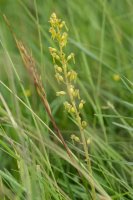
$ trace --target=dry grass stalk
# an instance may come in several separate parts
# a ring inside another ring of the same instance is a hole
[[[42,83],[41,78],[38,73],[36,69],[36,65],[32,55],[27,50],[23,44],[20,40],[18,40],[16,36],[12,30],[12,29],[8,20],[5,15],[3,17],[11,32],[21,55],[23,62],[34,82],[35,87],[39,96],[42,101],[46,111],[55,130],[58,136],[58,137],[61,141],[61,142],[66,150],[70,158],[72,158],[73,157],[71,152],[64,139],[61,132],[56,123],[53,116],[48,102],[44,88]]]

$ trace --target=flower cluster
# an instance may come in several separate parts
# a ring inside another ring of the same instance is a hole
[[[68,113],[70,113],[75,118],[80,129],[84,129],[87,125],[86,121],[82,121],[81,116],[80,117],[82,108],[83,109],[85,102],[82,98],[81,100],[79,89],[77,89],[75,84],[76,82],[77,77],[77,73],[73,70],[69,69],[68,65],[71,60],[75,63],[75,57],[73,52],[68,55],[64,52],[64,48],[67,44],[68,40],[68,35],[66,31],[68,30],[65,22],[60,19],[58,19],[55,13],[53,13],[50,18],[50,23],[51,27],[50,27],[49,31],[51,34],[52,39],[56,41],[58,45],[58,48],[49,47],[49,49],[51,56],[52,56],[55,70],[55,77],[57,80],[59,84],[65,84],[63,85],[67,87],[65,91],[60,91],[55,94],[58,96],[66,96],[67,100],[69,96],[69,101],[64,101],[64,106]]]
[[[73,142],[81,143],[79,137],[77,137],[74,133],[73,135],[72,133],[71,138]]]

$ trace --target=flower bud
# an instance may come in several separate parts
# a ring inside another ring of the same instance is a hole
[[[87,139],[87,144],[89,145],[91,142],[90,138]]]
[[[70,81],[76,80],[77,76],[77,73],[76,72],[72,70],[70,76]]]
[[[71,85],[69,91],[70,89],[70,92],[73,96],[74,90],[74,86]]]
[[[60,60],[60,58],[56,53],[55,59],[56,57],[56,60]]]
[[[85,128],[87,127],[87,122],[86,121],[82,121],[82,127]]]
[[[58,73],[56,73],[55,76],[58,82],[63,82],[64,81],[63,76],[62,76]]]
[[[62,72],[62,68],[58,66],[57,66],[56,70],[59,72]]]
[[[58,51],[54,48],[50,47],[49,48],[50,53],[54,53]]]
[[[57,94],[55,95],[59,96],[63,96],[67,93],[64,91],[60,91],[55,93]]]
[[[66,101],[64,104],[65,109],[69,112],[71,112],[72,105]]]
[[[76,97],[79,99],[80,99],[79,90],[80,89],[75,89],[73,95],[73,97],[77,98]]]
[[[61,37],[60,43],[62,47],[65,46],[66,46],[67,42],[67,38],[68,36],[66,32],[65,31]]]
[[[79,144],[80,140],[79,137],[75,136],[75,142],[78,142]]]
[[[70,111],[73,113],[75,113],[75,108],[73,107],[72,106]]]
[[[67,57],[67,61],[70,61],[68,60],[73,59],[73,61],[75,64],[74,53],[72,53]]]
[[[52,26],[49,30],[49,31],[51,34],[53,41],[57,35],[56,31]]]
[[[64,80],[62,76],[61,75],[57,78],[59,78],[59,81],[63,82]]]
[[[56,14],[54,13],[52,13],[51,18],[55,18],[54,19],[56,18]]]
[[[79,136],[78,138],[76,135],[72,134],[71,137],[72,140],[78,143],[80,142]]]
[[[86,101],[82,100],[81,101],[79,105],[79,109],[82,109],[85,102]]]

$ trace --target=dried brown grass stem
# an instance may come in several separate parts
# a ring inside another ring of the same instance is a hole
[[[36,64],[31,53],[29,53],[21,41],[17,39],[16,35],[15,35],[9,22],[6,16],[4,14],[3,16],[5,21],[12,34],[18,49],[20,53],[24,64],[33,80],[35,87],[39,96],[42,101],[46,111],[54,128],[56,132],[58,137],[63,145],[66,151],[70,158],[73,158],[72,154],[63,137],[61,132],[56,123],[51,111],[50,106],[48,102],[44,88],[42,83],[41,78],[38,73],[36,68]]]

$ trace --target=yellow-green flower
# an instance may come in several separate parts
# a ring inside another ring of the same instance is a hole
[[[67,93],[64,91],[60,91],[55,93],[57,94],[55,95],[59,96],[63,96]]]
[[[120,75],[118,74],[114,74],[113,77],[114,82],[115,81],[119,81],[120,79]]]
[[[31,95],[31,91],[28,89],[25,90],[25,95],[28,97],[32,96]]]

